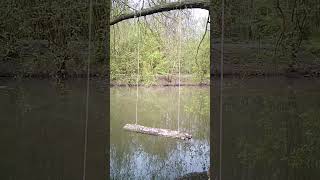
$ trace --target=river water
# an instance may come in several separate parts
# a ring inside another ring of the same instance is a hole
[[[223,142],[222,171],[224,179],[241,179],[245,180],[258,179],[299,179],[303,180],[319,179],[320,157],[320,80],[308,79],[260,78],[250,79],[226,79],[224,83],[223,114]],[[0,79],[0,170],[0,179],[10,179],[17,180],[24,179],[81,179],[83,174],[83,145],[84,133],[86,83],[84,79],[70,80],[59,84],[54,81],[46,80],[22,80]],[[180,121],[177,117],[178,99],[178,87],[152,87],[139,89],[138,114],[138,124],[150,127],[177,129],[191,133],[194,138],[190,141],[184,141],[161,137],[139,134],[125,131],[121,128],[128,123],[135,123],[136,89],[132,87],[112,87],[110,91],[110,171],[112,179],[173,179],[190,173],[207,171],[209,166],[210,145],[209,141],[210,129],[209,124],[210,98],[209,87],[181,87]],[[107,118],[106,113],[107,96],[104,81],[92,79],[90,89],[90,108],[88,132],[88,170],[87,177],[91,179],[100,179],[104,177],[98,164],[104,162],[101,155],[97,155],[103,148],[103,139],[100,135],[105,128],[101,127]]]
[[[121,128],[127,123],[135,123],[136,92],[136,88],[111,88],[111,176],[117,179],[141,179],[164,178],[171,179],[189,173],[206,171],[209,166],[210,147],[209,140],[210,131],[209,122],[209,87],[204,88],[194,87],[182,87],[180,98],[180,118],[178,121],[178,96],[179,92],[177,87],[153,87],[149,88],[139,88],[138,113],[138,124],[150,127],[178,130],[178,125],[180,130],[194,135],[191,141],[185,141],[147,135],[143,135],[125,131]]]
[[[301,180],[311,180],[320,179],[320,80],[303,78],[299,79],[273,78],[264,79],[258,78],[250,79],[227,79],[224,84],[223,99],[223,116],[222,157],[222,178],[227,180],[236,179],[247,180],[251,179],[276,180],[290,179]]]

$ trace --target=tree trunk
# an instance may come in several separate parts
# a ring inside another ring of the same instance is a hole
[[[207,0],[186,0],[181,2],[173,2],[159,5],[141,10],[141,11],[132,12],[125,14],[119,16],[112,20],[111,19],[110,25],[113,25],[122,21],[125,20],[137,17],[149,15],[156,13],[168,11],[181,9],[196,8],[206,9],[209,10],[209,1]]]

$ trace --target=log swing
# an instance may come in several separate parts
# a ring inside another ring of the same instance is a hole
[[[140,48],[139,44],[140,40],[140,35],[139,16],[137,21],[138,33],[137,54],[137,69],[136,90],[136,114],[135,124],[126,124],[123,128],[123,129],[134,132],[139,133],[158,136],[168,137],[177,139],[188,140],[192,138],[192,135],[185,132],[181,132],[180,129],[179,125],[180,117],[180,91],[181,93],[180,86],[180,70],[181,50],[181,32],[182,34],[181,27],[181,12],[180,10],[179,23],[179,50],[178,52],[179,68],[178,97],[178,130],[165,129],[149,127],[138,125],[138,110],[139,90],[139,74],[140,52]]]

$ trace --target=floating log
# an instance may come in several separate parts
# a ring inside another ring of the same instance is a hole
[[[133,124],[126,124],[123,128],[126,130],[135,132],[140,133],[147,134],[151,135],[168,137],[173,138],[185,140],[188,140],[192,138],[192,135],[188,134],[188,133],[172,130],[168,129],[164,129],[147,127],[139,125]]]

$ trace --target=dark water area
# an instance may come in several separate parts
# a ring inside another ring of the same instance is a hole
[[[222,179],[263,180],[280,180],[284,179],[297,180],[316,180],[320,178],[320,80],[314,79],[259,78],[243,79],[226,78],[224,84],[223,112],[222,167]],[[5,180],[82,179],[83,168],[85,106],[86,84],[85,79],[71,80],[59,84],[50,80],[22,80],[0,79],[0,178]],[[190,142],[128,132],[121,128],[127,123],[135,123],[136,88],[132,87],[112,87],[110,91],[110,171],[112,179],[172,179],[197,172],[207,171],[209,166],[210,144],[209,140],[210,130],[209,124],[210,98],[209,87],[182,87],[181,96],[181,111],[179,125],[182,130],[193,134],[194,138]],[[103,167],[106,157],[105,142],[107,95],[104,81],[91,80],[89,108],[87,179],[106,179]],[[154,87],[146,88],[140,87],[138,107],[138,124],[151,127],[178,129],[177,110],[178,87]]]
[[[285,179],[296,180],[313,180],[320,179],[320,89],[320,80],[312,79],[292,79],[278,78],[260,79],[254,78],[245,80],[235,79],[229,79],[224,82],[223,109],[222,164],[222,179],[265,180],[281,180]]]
[[[85,79],[68,81],[63,84],[58,84],[54,81],[46,80],[19,80],[0,79],[0,85],[7,88],[0,88],[0,141],[1,145],[0,152],[0,180],[38,180],[49,179],[53,180],[64,179],[77,180],[82,179],[83,171],[84,136],[86,83]],[[104,179],[105,173],[103,169],[106,155],[105,150],[106,134],[105,136],[106,114],[106,97],[102,83],[94,82],[91,85],[92,92],[90,97],[88,132],[87,166],[86,175],[87,179]]]

